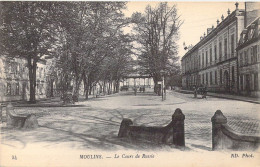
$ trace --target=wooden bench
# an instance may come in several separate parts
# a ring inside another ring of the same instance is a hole
[[[38,127],[38,122],[36,116],[33,114],[22,114],[24,115],[20,114],[19,115],[13,110],[8,110],[8,109],[6,110],[7,124],[8,126],[20,128],[34,128]]]

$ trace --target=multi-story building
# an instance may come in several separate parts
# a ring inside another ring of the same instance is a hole
[[[198,46],[199,45],[195,46],[186,53],[185,55],[182,59],[182,75],[183,73],[182,81],[182,85],[184,89],[191,89],[194,85],[198,85],[200,83],[200,79],[198,73],[199,68],[198,51]]]
[[[217,20],[217,28],[212,27],[207,29],[207,34],[204,33],[204,35],[198,43],[183,56],[182,61],[182,72],[183,76],[182,81],[182,87],[185,89],[192,89],[194,85],[199,86],[206,86],[209,91],[218,92],[222,92],[239,93],[239,79],[238,58],[236,49],[238,44],[240,34],[243,30],[248,20],[252,20],[257,14],[257,12],[251,10],[247,15],[245,10],[238,9],[238,3],[236,3],[236,10],[231,13],[228,9],[228,15],[225,19],[222,14],[221,21]]]
[[[238,41],[238,37],[240,33],[244,27],[244,10],[239,10],[238,7],[235,11],[230,14],[228,11],[228,16],[224,19],[222,14],[222,21],[220,24],[217,20],[217,27],[213,29],[200,41],[201,45],[199,49],[199,55],[200,67],[199,65],[200,70],[199,74],[201,78],[201,84],[206,85],[210,91],[218,91],[233,92],[237,92],[237,59],[236,52],[235,48]]]
[[[7,101],[24,100],[28,101],[29,99],[29,80],[28,69],[26,66],[27,62],[25,59],[17,58],[12,58],[12,59],[4,56],[0,56],[0,101]],[[36,99],[42,98],[46,97],[45,93],[46,87],[46,83],[45,79],[46,71],[45,69],[46,63],[45,61],[42,61],[37,64],[36,83]]]
[[[260,90],[259,92],[260,86],[260,19],[259,17],[256,19],[242,31],[238,45],[237,49],[238,57],[239,80],[239,92],[244,95],[255,96],[256,96],[260,97]]]

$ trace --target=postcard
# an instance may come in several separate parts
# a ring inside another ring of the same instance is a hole
[[[234,166],[260,167],[260,125],[260,2],[235,2],[151,1],[0,1],[0,149],[0,166],[7,167],[85,166],[138,167],[229,167]]]

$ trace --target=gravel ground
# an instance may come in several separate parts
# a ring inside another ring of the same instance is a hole
[[[87,101],[82,101],[77,103],[78,107],[15,107],[16,113],[36,113],[40,127],[34,130],[22,130],[5,128],[5,124],[1,124],[1,130],[2,144],[8,147],[23,149],[35,144],[43,148],[59,148],[80,149],[115,150],[151,150],[166,151],[179,150],[172,146],[153,144],[140,141],[129,141],[126,139],[119,139],[117,136],[120,124],[123,118],[129,118],[133,120],[134,124],[149,126],[153,125],[160,126],[165,125],[171,121],[171,117],[176,108],[181,108],[185,116],[185,140],[186,146],[185,150],[198,152],[211,150],[211,118],[216,110],[220,109],[227,118],[230,126],[237,132],[250,135],[259,135],[259,104],[209,97],[206,99],[194,99],[192,94],[183,94],[170,91],[167,92],[167,99],[161,102],[161,97],[155,95],[151,92],[139,93],[135,97],[133,92],[121,92],[115,95],[105,96]]]

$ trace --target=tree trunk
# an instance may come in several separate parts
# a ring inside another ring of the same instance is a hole
[[[73,101],[77,102],[79,97],[79,88],[82,80],[81,77],[74,77],[76,78],[72,81],[74,82],[73,85],[73,94],[72,92],[73,96]]]
[[[36,70],[37,64],[35,60],[33,59],[30,59],[29,57],[28,62],[29,77],[30,85],[30,100],[29,98],[30,103],[36,103],[35,93],[36,91],[35,92],[36,84]],[[31,61],[33,60],[33,62]]]
[[[157,86],[158,88],[157,84],[158,86],[158,81],[156,77],[153,77],[154,83],[154,92],[157,93]]]
[[[99,82],[100,90],[99,88],[99,93],[102,93],[103,89],[103,87],[102,83]]]
[[[119,91],[119,78],[116,82],[116,93],[120,92]]]
[[[53,90],[53,86],[54,80],[52,78],[51,80],[50,83],[51,81],[51,86],[50,97],[54,97]]]
[[[105,96],[106,92],[106,82],[104,81],[103,85],[104,83],[103,88],[103,92]]]
[[[109,81],[108,85],[109,83],[108,88],[108,94],[111,94],[111,81]]]
[[[89,89],[88,87],[89,91],[89,95],[93,94],[92,93],[92,87],[90,82],[89,85]]]
[[[88,81],[88,77],[85,76],[84,79],[84,87],[85,99],[88,99],[89,90],[88,87],[89,89]]]
[[[114,81],[113,84],[113,93],[116,93],[116,81]]]

